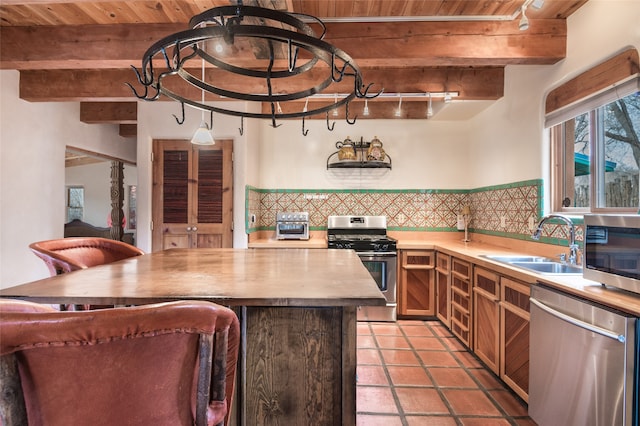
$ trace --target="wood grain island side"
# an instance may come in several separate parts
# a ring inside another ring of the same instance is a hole
[[[240,363],[238,395],[234,403],[237,413],[237,424],[248,425],[290,424],[301,425],[355,425],[356,359],[356,309],[362,305],[384,305],[386,300],[354,251],[347,250],[284,249],[172,249],[0,290],[0,296],[17,298],[45,303],[106,304],[131,305],[173,300],[206,300],[233,307],[239,315],[243,334]]]

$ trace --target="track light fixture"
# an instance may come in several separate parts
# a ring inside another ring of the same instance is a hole
[[[524,31],[528,29],[529,27],[529,21],[526,15],[526,11],[527,7],[526,3],[522,6],[521,11],[521,18],[519,22],[519,30]]]
[[[544,0],[525,0],[520,9],[521,18],[519,22],[519,30],[524,31],[529,29],[529,20],[526,15],[526,11],[529,6],[535,9],[540,9],[544,4]],[[517,17],[517,11],[514,17]]]
[[[402,113],[402,96],[400,96],[399,101],[398,107],[395,112],[395,117],[401,117]]]

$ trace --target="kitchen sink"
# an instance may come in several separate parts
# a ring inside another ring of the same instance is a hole
[[[542,274],[569,275],[582,275],[582,267],[560,262],[553,259],[541,256],[511,255],[482,255],[482,257],[534,272]]]
[[[522,268],[545,274],[571,274],[582,275],[582,267],[554,261],[548,262],[543,261],[541,262],[510,262],[511,265]]]
[[[514,255],[482,255],[482,257],[496,261],[505,263],[524,262],[554,262],[554,260],[550,258],[539,256]]]

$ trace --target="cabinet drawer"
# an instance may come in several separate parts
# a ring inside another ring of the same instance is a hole
[[[481,268],[475,267],[474,270],[474,288],[483,290],[486,294],[493,295],[497,300],[500,296],[499,282],[499,276],[495,273]]]
[[[451,286],[453,290],[456,290],[462,294],[469,296],[470,294],[470,282],[467,280],[461,278],[456,275],[452,275],[451,278]]]
[[[501,277],[501,295],[500,297],[503,304],[513,310],[520,311],[528,316],[530,309],[530,303],[529,299],[530,295],[530,285],[516,281],[506,277]]]
[[[456,289],[452,289],[452,294],[451,292],[452,300],[452,305],[456,305],[456,309],[463,311],[468,315],[470,311],[470,298],[466,295],[462,294],[458,291]]]
[[[423,268],[428,269],[434,267],[435,259],[435,251],[423,251],[409,250],[407,251],[402,251],[401,257],[402,259],[402,267],[406,269],[416,269]]]
[[[448,273],[450,269],[450,256],[442,253],[437,253],[436,256],[436,268],[440,271],[444,273]]]
[[[452,333],[460,339],[463,343],[469,347],[471,346],[471,341],[470,339],[471,335],[469,325],[469,316],[456,311],[456,310],[452,308],[451,329]]]
[[[471,267],[470,263],[456,258],[451,258],[451,269],[453,273],[464,279],[468,280],[471,276]]]

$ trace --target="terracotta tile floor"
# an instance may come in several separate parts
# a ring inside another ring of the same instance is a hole
[[[413,321],[401,320],[395,323],[358,322],[358,345],[357,426],[407,426],[426,425],[433,426],[448,425],[481,426],[536,425],[527,415],[527,405],[488,370],[438,321]]]

